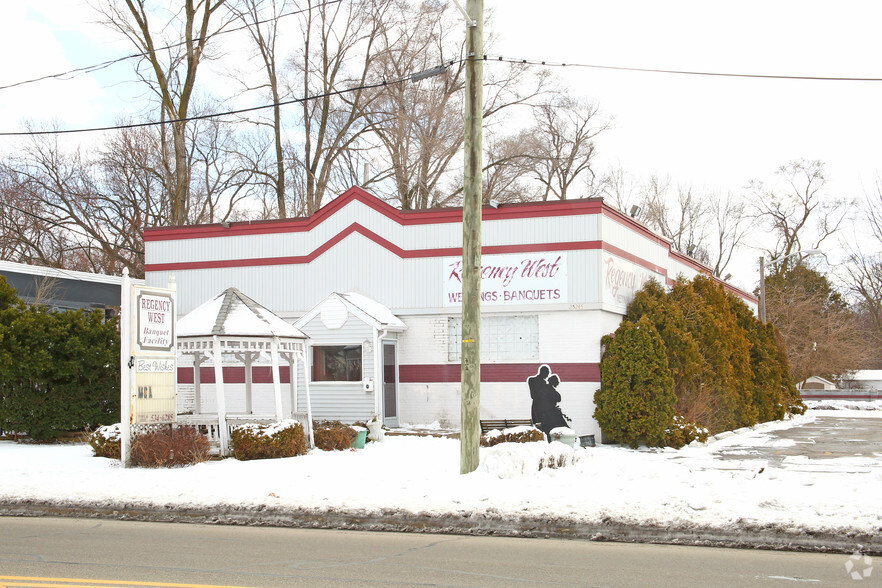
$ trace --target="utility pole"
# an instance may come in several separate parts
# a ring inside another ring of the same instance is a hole
[[[467,60],[465,68],[464,160],[463,247],[462,349],[461,370],[461,475],[475,471],[479,463],[480,420],[480,336],[481,314],[480,308],[481,278],[480,273],[481,261],[482,147],[483,74],[483,0],[466,0],[467,37],[466,42]]]

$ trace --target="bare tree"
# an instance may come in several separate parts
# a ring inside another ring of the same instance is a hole
[[[687,254],[704,263],[710,262],[710,254],[706,243],[711,210],[710,199],[697,193],[690,184],[678,186],[675,196],[671,196],[671,179],[652,175],[643,190],[641,219],[665,237],[671,240],[673,249]]]
[[[776,173],[781,180],[783,188],[770,188],[757,181],[752,182],[750,186],[754,194],[755,216],[759,224],[767,229],[776,239],[774,246],[768,250],[769,256],[775,258],[788,255],[803,249],[818,248],[823,242],[837,231],[849,212],[851,204],[840,198],[829,198],[824,192],[825,182],[824,165],[819,161],[795,160],[779,168]],[[788,264],[782,263],[771,271],[781,273],[787,269]]]
[[[599,120],[597,105],[584,100],[575,99],[565,95],[557,95],[534,107],[535,126],[521,134],[530,178],[539,183],[542,188],[540,194],[542,201],[552,197],[562,200],[567,199],[570,188],[584,173],[593,176],[592,163],[595,152],[595,138],[608,127],[608,123]]]
[[[859,320],[824,276],[801,265],[797,265],[780,274],[770,277],[766,283],[768,318],[778,329],[785,343],[794,380],[798,382],[812,375],[830,376],[861,368],[869,357],[871,350],[862,336],[862,328]]]
[[[20,178],[8,161],[0,162],[0,259],[22,263],[32,263],[49,266],[64,266],[66,246],[63,234],[56,230],[48,220],[45,210],[39,203],[27,198],[19,189]]]
[[[713,276],[722,277],[736,251],[743,245],[744,241],[754,226],[753,218],[748,215],[746,205],[730,192],[724,196],[709,195],[710,213],[712,220],[711,236],[707,240],[713,240],[713,245],[708,250],[710,259],[708,263],[713,270]]]
[[[641,198],[639,182],[621,167],[611,167],[599,179],[594,175],[588,185],[589,195],[602,197],[607,203],[624,212],[630,213],[632,207],[636,205],[642,210],[643,204]]]
[[[292,93],[306,98],[299,105],[303,137],[292,160],[300,165],[305,191],[303,196],[305,213],[311,214],[320,208],[344,153],[356,147],[367,127],[364,115],[368,103],[377,95],[366,90],[387,14],[393,0],[344,0],[336,3],[309,3],[301,29],[303,45],[291,62],[295,75],[290,81]]]
[[[274,163],[272,173],[263,172],[261,165],[254,168],[256,174],[263,174],[264,180],[271,184],[275,195],[278,218],[286,218],[286,170],[281,111],[282,87],[280,80],[280,60],[277,54],[279,20],[292,3],[287,0],[237,0],[230,5],[231,11],[245,24],[260,58],[265,76],[264,81],[254,89],[264,90],[272,102],[272,117],[269,123],[259,120],[255,121],[257,125],[269,124],[272,130]]]
[[[187,121],[196,84],[196,76],[199,66],[207,57],[207,45],[222,26],[212,20],[226,0],[182,0],[180,12],[170,15],[162,23],[157,11],[148,10],[146,0],[125,0],[125,8],[117,0],[105,0],[100,9],[105,18],[106,24],[126,37],[143,55],[143,61],[136,70],[138,77],[146,83],[159,101],[163,120],[169,121],[174,157],[169,184],[164,187],[170,194],[170,223],[183,225],[188,219],[190,203],[190,175],[187,136]]]

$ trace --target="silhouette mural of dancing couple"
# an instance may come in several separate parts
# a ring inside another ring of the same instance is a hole
[[[556,374],[552,374],[549,366],[542,364],[539,369],[537,374],[528,378],[527,382],[532,400],[531,417],[534,426],[543,432],[550,443],[551,439],[550,432],[555,428],[568,426],[566,418],[557,403],[561,401],[561,396],[557,389],[560,379]]]

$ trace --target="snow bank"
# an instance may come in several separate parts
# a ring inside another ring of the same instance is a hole
[[[747,526],[774,526],[797,532],[843,532],[880,533],[882,526],[882,462],[880,454],[839,459],[810,459],[803,456],[785,457],[772,463],[757,453],[777,449],[774,432],[816,419],[810,412],[789,421],[764,424],[677,450],[644,448],[636,451],[616,446],[569,448],[560,443],[502,444],[481,450],[481,464],[473,474],[459,475],[460,441],[448,438],[393,436],[357,451],[327,452],[315,450],[303,457],[242,462],[230,459],[171,469],[121,469],[117,461],[93,456],[88,445],[27,445],[0,441],[0,501],[40,500],[65,505],[110,505],[198,507],[278,507],[318,513],[352,511],[444,516],[483,513],[504,517],[539,516],[584,523],[611,521],[644,525],[738,529]]]

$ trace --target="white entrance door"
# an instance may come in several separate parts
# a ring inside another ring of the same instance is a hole
[[[382,345],[383,351],[382,387],[383,395],[383,412],[385,425],[395,427],[399,426],[398,409],[398,376],[397,353],[396,343],[391,341],[384,341]]]

